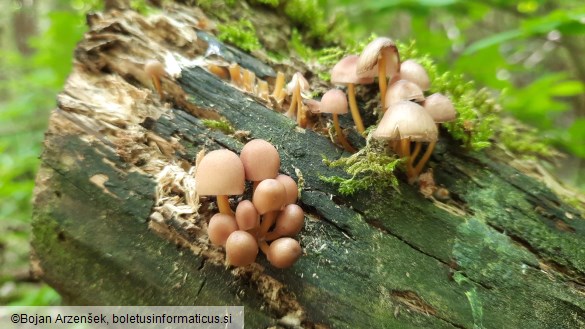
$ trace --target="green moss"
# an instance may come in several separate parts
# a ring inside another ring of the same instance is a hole
[[[257,37],[255,28],[251,21],[244,19],[240,19],[239,21],[218,25],[219,34],[218,38],[222,41],[230,43],[246,51],[252,51],[262,48]]]
[[[483,317],[483,310],[482,303],[478,295],[476,287],[472,287],[468,290],[464,292],[466,296],[470,305],[474,322],[474,329],[479,329],[484,328],[482,323]],[[460,272],[456,272],[453,276],[454,281],[461,285],[465,283],[466,284],[472,283]]]
[[[253,0],[249,1],[252,3],[256,3],[270,6],[275,8],[279,6],[280,4],[280,0]]]
[[[327,26],[325,23],[325,15],[323,11],[319,6],[317,0],[290,0],[286,2],[284,10],[286,15],[290,18],[292,22],[307,29],[309,37],[319,37],[326,36],[327,32]]]
[[[232,126],[224,117],[219,120],[203,119],[201,120],[203,124],[204,125],[208,128],[218,130],[224,133],[225,134],[232,134],[236,131],[235,130]]]
[[[348,157],[343,157],[337,160],[332,161],[327,159],[322,160],[325,164],[331,167],[343,167],[346,172],[351,176],[350,178],[335,176],[330,177],[320,176],[320,179],[326,182],[340,185],[339,186],[338,192],[343,195],[350,195],[360,190],[373,189],[379,193],[392,187],[398,191],[398,181],[394,174],[396,167],[403,163],[402,159],[397,158],[386,154],[383,150],[381,145],[374,145],[375,141],[369,140],[366,146],[354,154]]]
[[[544,138],[537,136],[537,130],[533,128],[524,127],[513,121],[503,121],[498,132],[498,140],[503,143],[505,147],[516,154],[519,154],[526,157],[533,157],[537,156],[544,157],[551,157],[556,153]]]

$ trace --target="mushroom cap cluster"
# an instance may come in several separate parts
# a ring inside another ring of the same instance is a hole
[[[293,239],[302,229],[304,222],[304,211],[296,204],[298,193],[297,185],[291,177],[279,173],[280,159],[277,151],[272,144],[260,139],[255,139],[246,144],[242,150],[240,156],[228,150],[216,150],[205,155],[199,164],[196,173],[197,190],[200,195],[239,195],[244,193],[245,180],[254,182],[254,189],[252,200],[243,200],[238,203],[234,214],[218,213],[212,216],[208,224],[208,237],[211,243],[225,248],[227,264],[237,266],[245,266],[254,262],[260,249],[266,254],[268,261],[276,268],[286,268],[292,266],[301,255],[301,247],[298,241]]]
[[[386,140],[399,140],[408,138],[412,141],[427,142],[436,141],[438,137],[438,131],[435,122],[428,112],[421,106],[416,103],[409,101],[401,101],[396,103],[391,104],[373,134],[374,138]]]

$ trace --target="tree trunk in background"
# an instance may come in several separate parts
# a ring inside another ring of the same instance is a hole
[[[38,19],[36,1],[34,0],[25,1],[19,0],[17,2],[21,9],[13,13],[12,20],[13,27],[12,30],[13,36],[18,50],[22,55],[27,56],[31,55],[33,51],[29,44],[29,38],[37,34],[37,23]]]
[[[367,191],[348,197],[337,194],[336,187],[321,181],[320,176],[345,175],[341,170],[324,166],[322,158],[336,159],[345,154],[320,133],[297,128],[295,123],[255,96],[241,90],[187,61],[205,54],[210,46],[224,57],[254,72],[258,78],[273,81],[274,70],[250,55],[219,43],[213,37],[213,24],[197,9],[175,4],[166,8],[163,15],[143,17],[133,11],[113,11],[88,17],[92,29],[77,47],[75,68],[58,99],[58,108],[52,113],[36,187],[33,249],[34,272],[56,288],[69,304],[114,305],[245,305],[246,328],[286,327],[325,328],[572,328],[585,327],[585,222],[580,214],[553,194],[544,184],[507,164],[513,159],[495,149],[481,153],[469,153],[443,134],[432,159],[436,181],[450,190],[452,198],[445,202],[424,198],[415,187],[400,183],[400,193]],[[188,170],[200,150],[223,148],[239,151],[247,138],[263,138],[275,144],[281,156],[281,171],[303,183],[300,204],[306,212],[306,224],[299,237],[305,253],[293,268],[280,271],[269,266],[262,254],[253,265],[239,269],[223,266],[223,251],[208,244],[205,231],[212,200],[204,199],[198,209],[174,205],[168,200],[183,200],[180,180],[167,201],[160,199],[160,172]],[[143,71],[144,61],[173,54],[182,70],[180,76],[171,74],[163,79],[164,101],[152,91],[150,79]],[[288,30],[290,24],[284,17],[263,7],[250,7],[255,20],[263,22],[257,34]],[[230,134],[207,128],[203,119],[226,119],[237,132]],[[354,145],[363,146],[364,140],[352,132],[349,137]],[[314,77],[311,85],[326,85]],[[304,67],[287,68],[287,75]]]

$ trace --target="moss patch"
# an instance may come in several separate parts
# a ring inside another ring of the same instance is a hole
[[[255,28],[251,21],[245,19],[241,19],[238,21],[232,22],[228,24],[224,24],[218,25],[219,35],[218,33],[218,38],[222,41],[230,43],[246,51],[250,52],[261,48],[261,45],[257,37]]]

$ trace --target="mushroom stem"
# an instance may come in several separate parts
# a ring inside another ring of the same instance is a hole
[[[285,82],[285,77],[284,73],[279,71],[276,78],[275,83],[274,89],[272,95],[277,101],[281,101],[282,90],[284,86]]]
[[[264,100],[267,101],[269,100],[268,83],[264,80],[259,80],[258,85],[257,91],[257,95]]]
[[[270,228],[274,225],[278,212],[279,211],[271,211],[263,215],[262,221],[260,225],[260,230],[259,237],[264,237],[268,232]]]
[[[381,113],[384,113],[386,111],[385,96],[387,87],[386,72],[386,58],[387,57],[382,54],[378,62],[378,79],[380,92],[382,109]]]
[[[333,119],[335,131],[338,141],[343,147],[345,150],[351,153],[355,153],[356,151],[349,143],[346,139],[343,133],[339,124],[338,114],[337,113],[333,113]]]
[[[240,70],[240,66],[236,63],[232,63],[228,68],[230,75],[232,85],[233,84],[239,88],[242,87],[242,78]]]
[[[268,243],[265,241],[263,240],[258,242],[258,245],[261,251],[268,257],[270,248],[269,247]]]
[[[156,76],[152,76],[152,82],[156,90],[159,95],[159,96],[162,100],[163,95],[162,86],[161,87],[161,82],[160,78]]]
[[[295,109],[297,112],[297,116],[299,111],[298,109],[298,105],[301,101],[300,86],[301,85],[297,83],[293,91],[292,97],[291,100],[291,104],[286,114],[289,118],[293,118],[295,114]]]
[[[427,148],[427,149],[418,163],[415,167],[414,170],[414,176],[412,177],[416,177],[419,175],[427,161],[428,161],[433,151],[436,144],[436,141],[432,141]]]
[[[279,238],[283,235],[277,232],[271,231],[266,234],[265,239],[267,241],[271,241]]]
[[[297,102],[297,123],[299,127],[305,128],[307,124],[307,118],[306,111],[299,95],[299,99]]]
[[[253,92],[254,90],[256,76],[255,78],[255,73],[249,70],[243,70],[243,77],[244,89],[248,92]]]
[[[357,131],[361,134],[365,131],[364,127],[360,113],[357,105],[355,93],[355,87],[353,83],[349,83],[348,86],[348,96],[351,113],[353,119],[356,126]]]
[[[420,152],[422,145],[422,143],[420,142],[416,142],[415,144],[415,148],[411,155],[412,161],[413,163]]]
[[[235,216],[235,215],[230,206],[228,196],[226,195],[218,195],[217,198],[217,204],[220,211],[220,213],[226,214],[228,215]]]

